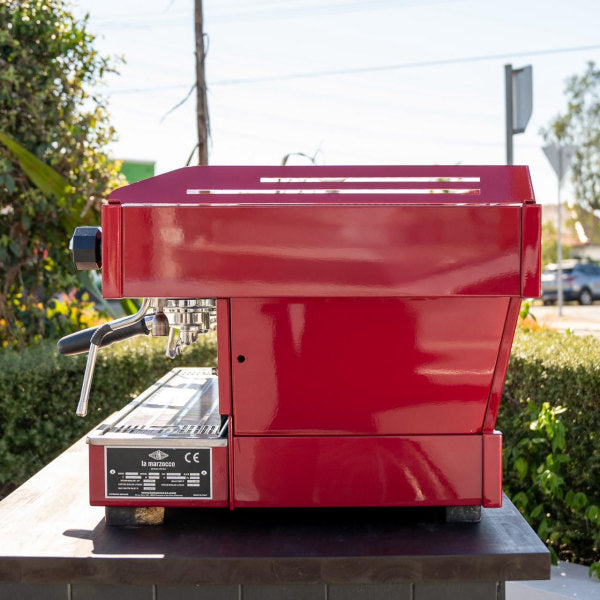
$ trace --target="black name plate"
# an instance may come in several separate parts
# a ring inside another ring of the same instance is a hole
[[[203,498],[210,499],[212,495],[211,469],[212,457],[210,448],[173,448],[155,447],[143,448],[131,446],[105,447],[105,489],[107,498],[123,497],[134,498],[171,498],[192,499]]]

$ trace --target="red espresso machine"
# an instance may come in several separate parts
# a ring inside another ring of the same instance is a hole
[[[521,299],[540,295],[540,206],[536,204],[526,166],[430,166],[234,167],[196,166],[153,177],[114,191],[102,209],[102,228],[78,227],[71,243],[78,269],[101,268],[104,298],[143,298],[139,313],[62,339],[58,347],[65,355],[90,350],[78,413],[86,413],[96,354],[102,346],[136,334],[164,335],[167,355],[173,357],[217,323],[218,371],[204,368],[175,369],[89,435],[91,504],[117,508],[190,506],[203,507],[309,507],[450,506],[448,517],[476,521],[481,507],[501,506],[502,435],[494,428]]]

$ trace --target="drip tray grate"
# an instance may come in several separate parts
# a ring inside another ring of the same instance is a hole
[[[154,426],[146,427],[142,425],[117,425],[109,428],[108,433],[132,434],[137,435],[149,435],[155,437],[167,436],[170,437],[192,437],[215,436],[219,435],[219,427],[216,425],[194,425],[172,426]]]
[[[173,370],[129,404],[111,420],[100,425],[88,438],[89,443],[108,445],[119,444],[124,445],[155,444],[157,440],[174,445],[196,444],[207,445],[227,445],[227,421],[219,414],[218,381],[209,368],[187,368]]]

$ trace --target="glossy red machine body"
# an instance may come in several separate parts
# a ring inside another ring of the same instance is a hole
[[[527,167],[363,167],[189,167],[114,191],[103,210],[103,292],[105,297],[218,298],[219,410],[230,422],[227,458],[220,458],[218,506],[330,506],[501,505],[501,435],[494,427],[521,298],[540,295],[540,207],[535,204]],[[91,483],[93,504],[108,504],[97,484]],[[92,455],[92,478],[102,468],[100,456]]]

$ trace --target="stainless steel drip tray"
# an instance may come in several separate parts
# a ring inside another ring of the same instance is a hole
[[[171,446],[227,446],[227,424],[223,425],[219,412],[218,379],[209,368],[175,368],[137,397],[120,411],[114,414],[96,428],[88,437],[88,443],[96,445],[119,445],[152,446],[159,442],[167,442]]]

